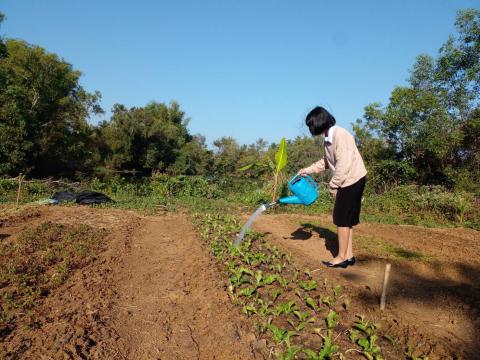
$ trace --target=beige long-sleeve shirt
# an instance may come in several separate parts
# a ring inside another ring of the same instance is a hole
[[[338,188],[346,187],[355,183],[367,174],[367,172],[362,158],[355,143],[354,137],[346,130],[338,126],[334,126],[329,129],[328,135],[324,140],[325,156],[304,170],[308,173],[318,173],[323,171],[329,169],[333,172],[333,176],[329,184],[330,192],[335,193]]]

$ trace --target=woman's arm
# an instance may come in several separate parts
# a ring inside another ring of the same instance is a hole
[[[314,173],[319,173],[326,170],[328,167],[324,157],[321,157],[323,158],[308,167],[301,169],[298,171],[298,175],[306,175]]]

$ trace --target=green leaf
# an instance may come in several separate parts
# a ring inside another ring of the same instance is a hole
[[[306,304],[314,310],[316,311],[317,309],[317,305],[314,299],[310,297],[309,296],[306,300]]]
[[[368,350],[370,346],[370,344],[367,338],[361,338],[358,340],[358,344],[364,349],[362,350]]]
[[[272,284],[274,282],[277,280],[277,276],[273,274],[268,275],[264,280],[264,283],[268,285]]]
[[[326,320],[328,329],[333,329],[335,326],[338,320],[338,315],[335,311],[331,310],[327,316]]]
[[[257,311],[255,307],[250,305],[247,305],[243,307],[242,312],[246,314],[246,315],[250,315],[256,313]]]
[[[318,358],[317,353],[313,350],[309,349],[305,349],[304,352],[307,356],[307,360],[317,360]]]
[[[252,164],[249,164],[238,169],[239,172],[243,172],[253,167],[254,165],[254,163],[250,163]]]
[[[285,138],[282,138],[279,145],[279,148],[275,155],[276,167],[276,172],[279,172],[286,166],[287,162],[287,153],[286,142]]]

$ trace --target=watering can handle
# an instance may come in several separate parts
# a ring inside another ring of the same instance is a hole
[[[295,175],[289,180],[289,184],[291,184],[300,176],[297,174]]]
[[[306,175],[305,177],[308,182],[310,182],[310,183],[315,189],[316,190],[318,189],[318,185],[317,184],[310,175]]]
[[[318,189],[318,185],[316,183],[310,175],[306,175],[301,177],[304,177],[315,189],[316,190]],[[290,179],[289,183],[293,183],[300,175],[296,174]]]

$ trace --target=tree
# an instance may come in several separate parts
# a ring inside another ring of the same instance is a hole
[[[195,135],[190,139],[192,140],[185,143],[178,153],[175,163],[169,167],[169,172],[173,174],[196,175],[205,175],[213,165],[213,153],[207,149],[205,136],[199,135]]]
[[[463,10],[458,13],[456,22],[458,37],[452,37],[442,46],[436,59],[428,55],[420,55],[413,66],[409,80],[409,86],[398,87],[393,90],[388,105],[384,107],[377,103],[370,104],[365,109],[363,120],[359,120],[353,127],[362,151],[366,155],[367,163],[385,161],[392,170],[392,161],[405,162],[405,166],[396,167],[400,174],[411,174],[410,167],[414,169],[415,179],[422,183],[438,183],[448,185],[454,185],[456,181],[456,173],[464,167],[469,166],[466,154],[472,154],[474,142],[465,142],[467,129],[475,128],[475,112],[479,105],[480,55],[480,10]]]
[[[90,160],[89,136],[92,130],[87,121],[90,114],[102,112],[98,103],[100,96],[99,92],[89,93],[79,85],[80,72],[73,69],[71,65],[54,54],[46,52],[43,48],[28,44],[23,41],[10,39],[6,41],[7,56],[0,60],[1,87],[0,96],[0,175],[15,175],[21,172],[29,172],[32,176],[70,175],[75,171],[86,171],[92,165]]]
[[[222,138],[215,140],[213,144],[216,148],[214,152],[214,161],[213,168],[215,173],[225,175],[230,174],[234,174],[240,166],[240,162],[242,153],[242,149],[235,139],[231,137],[222,137]]]
[[[5,44],[1,36],[0,37],[0,59],[6,57],[7,53],[6,45]],[[4,14],[0,12],[0,29],[2,23],[5,19],[5,15]]]
[[[129,109],[120,104],[114,104],[113,113],[110,121],[102,124],[102,134],[108,149],[105,161],[107,166],[116,170],[122,170],[137,171],[143,174],[149,174],[153,171],[167,172],[174,165],[183,148],[185,158],[188,151],[184,146],[193,140],[186,127],[188,123],[184,113],[175,101],[168,105],[151,101],[146,107],[133,107]],[[184,165],[181,170],[186,172],[191,171]],[[181,163],[176,163],[179,170]],[[191,144],[190,149],[196,145]],[[184,164],[189,163],[185,159]]]

